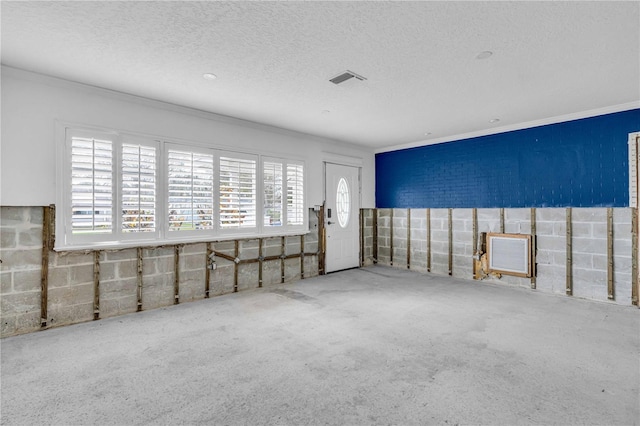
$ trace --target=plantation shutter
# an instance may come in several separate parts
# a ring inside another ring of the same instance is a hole
[[[168,150],[168,191],[169,231],[175,231],[213,229],[214,187],[214,155],[192,152]]]
[[[304,225],[304,167],[299,164],[287,164],[287,225]]]
[[[138,232],[156,232],[156,213],[156,190],[157,186],[156,177],[157,163],[155,147],[124,143],[122,147],[121,176],[122,231],[127,233]]]
[[[220,225],[222,229],[237,228],[251,228],[256,226],[256,160],[220,157],[220,205],[219,209],[220,219]]]
[[[265,161],[263,164],[263,187],[264,195],[263,204],[264,226],[283,226],[283,208],[282,193],[283,171],[283,167],[282,163]]]
[[[71,228],[73,234],[102,233],[111,233],[113,229],[113,144],[111,140],[77,137],[71,137]]]

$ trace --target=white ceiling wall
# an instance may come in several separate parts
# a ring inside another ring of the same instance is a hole
[[[133,2],[1,2],[2,64],[119,91],[328,138],[360,144],[378,151],[396,147],[445,141],[463,134],[490,132],[561,116],[595,110],[628,109],[640,105],[640,2]],[[337,86],[327,80],[348,69],[367,77],[366,82],[353,79]],[[475,59],[481,51],[492,51],[494,55],[485,60]],[[219,78],[209,82],[201,77],[209,71]]]

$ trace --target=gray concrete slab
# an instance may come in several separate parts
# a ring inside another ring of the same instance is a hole
[[[636,308],[556,296],[502,285],[421,274],[383,266],[352,270],[265,289],[243,292],[181,305],[3,339],[1,343],[1,424],[383,424],[597,424],[624,425],[640,423],[640,314]]]

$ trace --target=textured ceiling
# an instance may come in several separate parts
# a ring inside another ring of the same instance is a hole
[[[157,2],[23,2],[1,1],[2,64],[203,110],[380,149],[419,142],[427,143],[458,135],[640,101],[640,2]],[[364,82],[351,79],[338,86],[327,80],[348,69],[367,78]],[[483,51],[494,52],[487,60],[475,59]],[[201,77],[209,71],[219,78],[209,82]]]

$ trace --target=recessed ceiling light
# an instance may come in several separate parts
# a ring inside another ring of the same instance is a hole
[[[215,74],[211,73],[205,73],[204,75],[203,73],[203,78],[207,80],[214,80],[218,77]]]
[[[491,123],[496,123],[500,121],[500,119],[498,118],[494,118],[488,121]]]
[[[493,54],[493,52],[489,51],[483,51],[476,56],[476,59],[483,60],[481,59],[486,59],[492,56]]]

